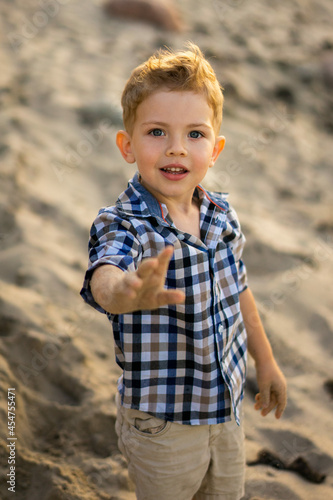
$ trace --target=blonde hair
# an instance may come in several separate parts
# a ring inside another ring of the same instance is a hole
[[[218,134],[222,121],[223,99],[222,89],[211,65],[205,58],[199,47],[189,41],[186,46],[189,50],[174,52],[168,48],[160,50],[145,62],[134,69],[123,90],[121,102],[123,110],[123,122],[128,133],[132,134],[136,116],[136,111],[140,103],[161,87],[165,87],[172,91],[191,91],[204,94],[213,112],[213,123],[216,134]]]

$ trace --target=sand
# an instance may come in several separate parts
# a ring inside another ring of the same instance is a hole
[[[188,38],[196,42],[210,58],[225,89],[225,109],[222,130],[228,144],[206,183],[206,188],[230,192],[230,199],[238,212],[248,241],[245,256],[250,282],[277,359],[289,382],[289,404],[282,421],[270,416],[263,418],[252,409],[256,383],[253,363],[249,365],[245,402],[247,463],[255,462],[262,449],[274,455],[270,462],[247,466],[246,500],[327,500],[333,497],[332,344],[333,317],[332,298],[333,247],[332,164],[333,3],[329,0],[280,2],[212,1],[179,0],[176,5],[186,28],[176,33],[133,20],[108,17],[98,0],[4,1],[0,5],[0,282],[0,452],[0,499],[33,500],[131,500],[135,498],[125,462],[118,450],[114,427],[116,382],[120,372],[114,360],[112,333],[106,318],[84,304],[79,295],[87,260],[87,244],[90,225],[100,207],[113,203],[135,170],[123,162],[114,142],[116,132],[121,126],[120,94],[131,69],[163,44],[179,49]],[[303,461],[316,475],[303,478],[298,470]],[[8,429],[8,401],[15,417]],[[8,491],[11,478],[16,492]]]

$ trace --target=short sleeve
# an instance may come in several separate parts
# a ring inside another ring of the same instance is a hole
[[[137,238],[137,234],[130,221],[123,219],[115,212],[111,209],[101,209],[91,228],[88,248],[89,252],[89,257],[88,268],[85,275],[83,286],[80,293],[83,299],[90,305],[99,311],[104,313],[107,312],[96,303],[91,292],[90,283],[92,275],[94,270],[101,265],[113,265],[124,271],[134,271],[137,267],[137,262],[141,253],[140,249],[141,247]]]
[[[238,285],[239,293],[241,293],[246,290],[248,286],[247,275],[246,267],[243,261],[244,260],[239,260],[237,266],[238,264]]]
[[[243,252],[246,241],[246,239],[241,229],[240,223],[236,211],[230,207],[230,211],[228,215],[229,221],[234,229],[235,236],[232,242],[233,251],[238,273],[238,289],[239,293],[245,291],[248,286],[247,276],[247,272],[246,267],[242,259]]]

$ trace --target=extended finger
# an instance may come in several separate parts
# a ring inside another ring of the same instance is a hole
[[[158,295],[158,300],[159,306],[167,305],[178,304],[184,303],[185,299],[185,294],[183,291],[179,290],[162,290]]]
[[[166,275],[169,265],[171,259],[174,252],[174,248],[171,246],[167,246],[164,250],[163,249],[157,257],[158,265],[157,269],[158,273],[162,275]]]
[[[168,268],[173,252],[173,246],[168,246],[156,257],[144,259],[138,268],[137,273],[138,278],[146,279],[150,277],[154,273],[164,277],[166,275]]]
[[[158,262],[157,258],[150,258],[143,260],[143,261],[138,268],[137,273],[136,273],[139,278],[144,279],[145,279],[152,275],[155,270],[158,266]]]

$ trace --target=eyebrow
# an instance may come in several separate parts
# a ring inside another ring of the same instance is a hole
[[[165,122],[162,122],[151,120],[149,122],[145,122],[141,124],[142,126],[151,125],[164,127],[169,126],[169,124]],[[196,128],[201,127],[208,128],[212,128],[209,124],[202,122],[198,123],[191,123],[186,126],[189,128]]]

